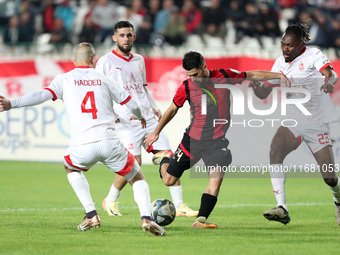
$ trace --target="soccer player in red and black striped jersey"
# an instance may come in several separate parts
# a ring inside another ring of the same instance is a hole
[[[225,88],[215,88],[215,84],[234,84],[241,83],[244,79],[255,80],[259,80],[280,79],[286,86],[290,86],[290,83],[286,76],[280,73],[276,73],[264,71],[252,71],[242,72],[228,68],[224,68],[213,70],[208,70],[204,58],[200,53],[191,51],[185,54],[183,61],[183,67],[190,79],[184,81],[178,89],[175,95],[172,103],[163,116],[155,130],[147,136],[145,143],[148,146],[157,141],[159,134],[164,127],[176,114],[178,109],[182,107],[186,100],[189,102],[192,116],[191,122],[184,134],[183,138],[174,155],[170,158],[164,156],[160,163],[160,173],[165,185],[171,186],[180,178],[184,171],[188,169],[202,159],[209,170],[209,183],[201,198],[201,203],[197,219],[191,227],[206,228],[217,228],[217,224],[206,222],[215,205],[224,173],[218,170],[231,164],[231,154],[228,148],[229,141],[224,137],[229,127],[229,121],[224,121],[225,124],[214,125],[214,120],[219,119],[230,120],[230,91]]]

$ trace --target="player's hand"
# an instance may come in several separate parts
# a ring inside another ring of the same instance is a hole
[[[9,100],[4,97],[0,95],[0,112],[2,112],[7,111],[11,109],[11,105]]]
[[[152,145],[152,144],[158,140],[159,136],[159,134],[154,132],[151,133],[145,136],[146,140],[145,138],[145,143],[146,147],[148,147]]]
[[[282,84],[286,87],[290,88],[291,86],[291,82],[289,80],[286,75],[283,75],[281,78],[281,84]]]
[[[147,126],[146,121],[143,117],[141,120],[140,118],[141,124],[143,129],[146,128],[146,124]]]
[[[258,81],[251,80],[248,85],[248,87],[249,87],[255,90],[261,86],[261,83]]]
[[[334,89],[334,85],[333,85],[330,83],[327,82],[320,87],[320,91],[324,91],[326,93],[333,93]]]
[[[162,116],[162,114],[160,110],[158,109],[152,108],[154,109],[152,109],[154,114],[156,117],[158,121],[159,122]]]

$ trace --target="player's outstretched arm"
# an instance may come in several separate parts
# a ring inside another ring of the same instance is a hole
[[[287,87],[291,87],[291,83],[287,77],[284,74],[280,73],[265,71],[260,70],[256,70],[254,71],[248,71],[246,72],[248,81],[249,80],[258,81],[262,81],[274,79],[280,79],[282,84]]]
[[[162,117],[154,131],[146,136],[146,138],[145,143],[147,147],[151,145],[156,141],[158,140],[159,134],[166,125],[170,122],[172,118],[176,115],[179,108],[173,103],[172,103],[168,109],[166,111]]]
[[[338,80],[338,76],[336,72],[328,66],[321,71],[321,75],[322,74],[327,77],[327,81],[320,87],[320,91],[324,91],[326,93],[331,93],[334,91],[334,87]]]
[[[270,93],[271,93],[272,89],[273,88],[265,83],[262,84],[258,81],[250,81],[249,85],[247,86],[253,89],[254,93],[258,98],[263,99],[267,98]]]
[[[22,97],[8,100],[2,96],[0,98],[0,112],[7,111],[13,108],[17,108],[31,106],[37,105],[49,100],[53,99],[53,96],[51,92],[47,90],[41,90],[29,94]]]

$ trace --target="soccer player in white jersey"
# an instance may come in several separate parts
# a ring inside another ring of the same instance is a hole
[[[277,207],[270,210],[266,210],[263,214],[265,218],[286,224],[290,222],[290,218],[287,207],[285,195],[285,184],[286,178],[285,174],[282,170],[283,161],[288,154],[297,148],[303,140],[309,147],[318,165],[323,178],[332,191],[335,204],[336,220],[338,225],[340,225],[340,181],[334,170],[334,160],[329,132],[329,123],[336,121],[338,115],[328,93],[332,93],[338,77],[331,63],[325,55],[318,48],[305,47],[305,43],[309,41],[310,37],[307,31],[308,26],[302,22],[287,27],[281,41],[281,47],[283,56],[277,58],[272,68],[272,72],[280,72],[286,75],[290,79],[292,87],[305,88],[311,93],[311,99],[303,105],[312,115],[305,115],[293,105],[296,109],[287,107],[287,114],[298,123],[296,127],[279,127],[272,141],[270,149],[270,163],[273,169],[270,174],[274,193],[277,201]],[[254,90],[255,94],[262,99],[266,98],[277,84],[268,82],[260,86],[260,84],[252,81],[250,85]],[[291,94],[291,98],[299,98],[301,93]]]
[[[133,119],[134,116],[130,109],[123,105],[115,104],[114,106],[118,121],[117,126],[118,133],[123,144],[135,157],[140,166],[142,162],[141,151],[142,145],[146,151],[155,154],[171,156],[170,144],[164,132],[161,132],[159,140],[149,147],[144,146],[145,136],[153,131],[162,115],[151,95],[147,88],[146,75],[144,59],[140,54],[131,54],[131,49],[136,37],[133,26],[129,21],[120,21],[114,27],[114,34],[112,38],[116,43],[116,49],[101,57],[97,62],[96,69],[103,74],[116,82],[115,84],[119,86],[129,93],[134,100],[142,107],[142,111],[147,123],[146,129],[142,129],[138,121]],[[107,196],[102,203],[103,208],[107,211],[110,216],[121,216],[118,206],[118,201],[121,191],[126,184],[126,180],[117,174]],[[179,179],[174,186],[169,187],[170,192],[173,202],[176,207],[176,216],[196,217],[198,212],[191,209],[183,202],[182,191],[182,187]]]
[[[50,85],[43,90],[32,93],[20,98],[9,100],[0,96],[0,112],[14,108],[30,106],[40,104],[50,99],[54,100],[59,99],[63,100],[71,131],[71,138],[70,145],[64,156],[64,165],[68,179],[76,194],[85,209],[86,215],[78,229],[82,231],[100,227],[101,222],[91,196],[88,182],[83,174],[99,161],[106,165],[110,170],[125,178],[132,186],[135,200],[138,205],[142,221],[142,227],[144,231],[150,232],[155,235],[166,235],[166,231],[151,220],[150,210],[150,198],[149,187],[143,176],[140,167],[132,154],[127,151],[120,141],[115,131],[113,101],[122,105],[126,105],[131,110],[141,126],[145,127],[145,120],[139,106],[126,91],[114,85],[112,81],[94,69],[95,61],[95,52],[93,46],[88,43],[81,43],[76,47],[74,62],[76,68],[70,72],[56,76]]]

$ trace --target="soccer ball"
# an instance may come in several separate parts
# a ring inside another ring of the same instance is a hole
[[[176,216],[176,209],[173,203],[170,201],[166,199],[156,199],[151,205],[151,216],[152,220],[156,222],[157,224],[161,226],[165,226],[171,224],[174,220]]]
[[[152,163],[155,165],[160,165],[161,162],[164,157],[166,157],[171,158],[173,154],[174,153],[170,150],[162,152],[160,152],[156,153],[153,157],[152,159]]]

